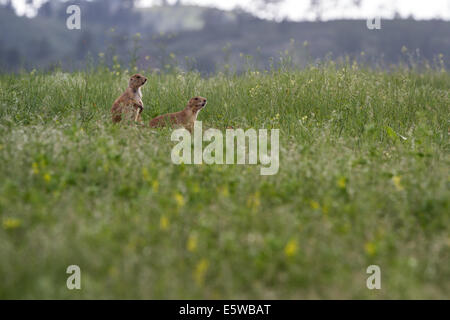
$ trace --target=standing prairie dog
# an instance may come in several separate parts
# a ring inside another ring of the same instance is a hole
[[[111,109],[113,123],[121,122],[123,117],[127,121],[133,120],[136,122],[142,122],[141,114],[143,110],[143,107],[141,87],[147,82],[147,78],[140,74],[135,74],[130,78],[128,87],[125,91],[120,97],[116,99]]]
[[[150,127],[163,127],[167,124],[172,125],[177,125],[182,126],[192,132],[194,127],[194,122],[196,121],[199,111],[205,107],[207,103],[207,99],[199,96],[190,99],[185,109],[179,112],[166,114],[159,116],[155,118],[150,121]]]

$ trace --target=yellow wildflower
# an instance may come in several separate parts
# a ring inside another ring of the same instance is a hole
[[[194,278],[197,284],[197,285],[201,286],[204,282],[204,279],[207,271],[209,267],[209,263],[206,259],[202,259],[196,266],[194,274]]]
[[[256,210],[260,207],[260,194],[261,193],[257,192],[256,193],[250,196],[249,197],[247,200],[247,207],[251,209]]]
[[[6,230],[12,230],[17,228],[21,226],[22,223],[21,220],[14,218],[6,218],[3,222],[3,228]]]
[[[157,193],[159,189],[159,182],[156,180],[155,179],[152,183],[152,188],[153,192]]]
[[[398,191],[400,191],[404,190],[404,188],[401,183],[401,177],[398,176],[394,176],[392,179],[393,182],[395,187]]]
[[[229,191],[227,186],[223,186],[220,190],[221,195],[224,197],[228,197],[229,195]]]
[[[198,239],[197,235],[193,234],[189,236],[187,243],[187,250],[191,252],[195,252],[197,248],[198,240]]]
[[[168,229],[169,225],[169,221],[167,217],[165,216],[161,216],[160,221],[160,229],[163,230],[163,231]]]
[[[178,207],[183,207],[185,203],[185,201],[183,195],[179,193],[176,193],[175,196],[175,200],[177,204]]]
[[[37,175],[38,173],[39,175],[39,167],[37,163],[35,162],[33,162],[32,166],[33,174]]]
[[[148,169],[144,167],[144,169],[143,167],[141,171],[142,173],[143,178],[145,181],[149,181],[150,179],[150,175]]]
[[[49,173],[45,173],[47,174],[44,174],[43,179],[44,177],[44,179],[48,184],[51,180],[51,175]]]
[[[346,187],[346,178],[344,177],[340,177],[342,178],[339,178],[337,182],[337,186],[342,189],[345,189]]]
[[[295,239],[291,239],[286,245],[284,249],[284,252],[287,257],[291,257],[295,256],[298,250],[298,245],[296,240]]]
[[[366,253],[370,256],[374,256],[376,253],[376,245],[372,242],[367,242],[365,245],[365,249]]]
[[[311,208],[315,210],[319,209],[320,207],[320,205],[317,201],[311,200],[310,203]]]

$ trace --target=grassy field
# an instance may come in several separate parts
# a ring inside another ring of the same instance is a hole
[[[0,298],[48,298],[229,299],[398,298],[450,298],[449,131],[450,74],[442,70],[413,71],[402,68],[389,71],[370,70],[353,65],[339,66],[332,62],[298,71],[249,72],[238,76],[216,75],[206,79],[195,73],[158,75],[146,73],[150,80],[143,89],[146,121],[164,112],[178,111],[193,95],[207,96],[209,104],[198,116],[204,126],[223,129],[229,126],[246,129],[280,128],[280,170],[276,176],[260,176],[260,165],[174,165],[171,161],[171,130],[111,125],[109,112],[112,101],[126,88],[128,73],[122,72],[38,73],[0,76]],[[366,268],[373,264],[381,266],[382,290],[368,290]],[[80,265],[82,289],[70,291],[66,287],[68,265]]]

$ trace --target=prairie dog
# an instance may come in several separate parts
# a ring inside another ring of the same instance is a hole
[[[143,107],[141,87],[147,82],[147,78],[140,74],[135,74],[130,78],[128,87],[125,91],[120,97],[116,99],[111,109],[113,123],[121,122],[123,117],[127,120],[133,120],[136,122],[142,122],[141,114],[143,110]]]
[[[159,116],[155,118],[150,121],[150,127],[154,128],[157,127],[163,127],[167,125],[165,124],[182,126],[191,132],[193,131],[194,123],[196,121],[199,111],[205,107],[207,103],[207,99],[199,96],[190,99],[185,109],[179,112],[166,114]]]

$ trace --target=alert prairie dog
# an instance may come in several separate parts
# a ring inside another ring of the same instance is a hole
[[[120,97],[116,99],[111,109],[113,123],[118,123],[124,120],[139,122],[142,122],[141,114],[144,108],[142,100],[142,96],[141,87],[147,82],[147,78],[140,74],[135,74],[130,78],[128,87],[125,91]]]
[[[167,125],[176,125],[181,126],[185,128],[191,132],[193,131],[194,123],[196,121],[199,111],[205,107],[207,103],[207,99],[199,96],[190,99],[185,109],[179,112],[166,114],[159,116],[155,118],[150,121],[150,127],[154,128],[159,127],[163,127]]]

